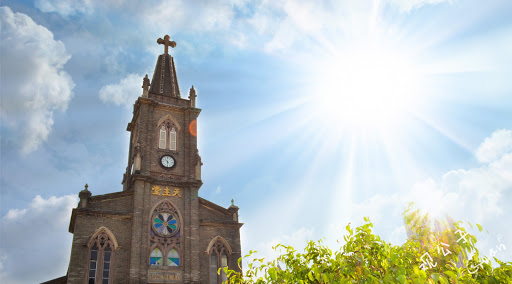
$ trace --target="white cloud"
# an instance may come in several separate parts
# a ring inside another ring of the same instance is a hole
[[[92,13],[94,9],[93,4],[90,0],[36,0],[35,5],[37,8],[43,12],[55,12],[63,16],[68,16],[77,14],[82,13]]]
[[[0,234],[1,238],[0,247],[0,283],[31,283],[47,281],[46,277],[55,278],[65,275],[67,268],[71,246],[72,234],[66,234],[69,224],[72,208],[76,207],[78,200],[77,196],[73,195],[58,197],[53,196],[47,199],[37,195],[26,209],[12,209],[0,219]],[[27,267],[38,267],[27,273]]]
[[[421,8],[422,6],[442,3],[443,2],[449,2],[452,0],[387,0],[390,4],[395,5],[403,12],[408,12],[412,10]]]
[[[289,234],[285,234],[277,237],[269,241],[260,243],[254,249],[259,252],[255,257],[264,257],[266,261],[270,261],[276,259],[280,255],[279,251],[275,251],[275,250],[271,248],[279,244],[287,246],[291,246],[300,252],[304,249],[308,241],[313,239],[313,229],[308,229],[303,227]]]
[[[116,105],[123,105],[128,108],[131,107],[136,100],[142,93],[142,81],[144,76],[136,74],[130,74],[123,79],[122,78],[118,84],[113,84],[107,85],[101,88],[99,92],[99,96],[102,101],[108,103],[113,103]]]
[[[27,209],[10,209],[4,217],[5,219],[9,220],[13,220],[21,217],[24,216],[27,211]]]
[[[491,137],[486,138],[484,142],[480,145],[476,152],[476,156],[479,161],[483,163],[486,163],[494,161],[501,157],[504,153],[508,153],[512,152],[512,130],[499,130],[493,133]]]
[[[499,244],[495,236],[499,234],[503,235],[502,242],[508,247],[512,247],[512,228],[507,225],[507,220],[512,218],[512,158],[512,149],[508,147],[511,130],[498,130],[485,140],[477,150],[476,155],[482,155],[488,162],[478,167],[450,171],[438,178],[429,178],[424,181],[416,183],[410,191],[401,194],[385,195],[377,194],[361,202],[352,204],[350,221],[361,224],[363,216],[369,216],[375,227],[375,232],[386,240],[396,244],[401,244],[405,240],[406,235],[401,214],[409,202],[415,202],[415,208],[420,208],[434,217],[441,218],[448,216],[455,220],[461,220],[480,224],[491,233],[483,237],[490,240],[481,239],[477,244],[483,254],[489,256],[489,249]],[[336,224],[331,224],[325,233],[328,241],[331,245],[335,239],[346,233],[344,228],[349,220],[345,219]],[[511,255],[502,252],[496,257],[508,261],[512,260]]]
[[[57,110],[65,111],[73,95],[72,91],[74,84],[69,74],[63,71],[63,66],[70,58],[62,42],[54,40],[52,32],[44,27],[37,24],[27,15],[20,13],[14,13],[7,7],[0,7],[1,36],[0,47],[2,51],[0,55],[2,72],[0,74],[0,83],[2,91],[2,104],[0,104],[0,119],[21,137],[22,153],[26,153],[36,150],[42,142],[46,141],[53,125],[53,113]]]
[[[450,216],[457,220],[464,220],[473,223],[479,223],[493,235],[500,234],[505,236],[505,246],[512,246],[512,228],[505,223],[512,217],[512,170],[512,148],[504,146],[509,144],[510,130],[497,130],[482,143],[476,153],[480,160],[489,162],[477,168],[452,170],[447,173],[438,181],[432,179],[416,184],[407,199],[414,201],[418,207],[434,213],[439,216]],[[483,254],[488,256],[488,249],[498,243],[493,239],[487,243],[483,242],[479,247],[483,250]],[[510,261],[510,255],[501,254],[496,257]]]

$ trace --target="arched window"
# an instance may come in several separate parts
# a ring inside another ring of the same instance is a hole
[[[170,202],[166,200],[155,206],[151,215],[151,227],[149,231],[149,235],[150,247],[149,252],[150,256],[149,261],[149,266],[180,266],[181,262],[180,258],[180,254],[182,254],[181,241],[182,243],[181,230],[181,223],[178,211]]]
[[[214,244],[210,244],[210,252],[209,250],[210,258],[210,284],[219,284],[227,281],[227,277],[226,273],[222,270],[221,270],[219,275],[218,273],[219,268],[223,268],[228,266],[228,254],[230,254],[230,249],[224,239],[218,238],[217,239]]]
[[[159,138],[159,148],[162,149],[166,149],[166,139],[167,135],[166,132],[166,128],[163,124],[161,128],[160,127]]]
[[[167,149],[175,152],[178,148],[178,135],[181,130],[181,126],[175,118],[169,114],[161,117],[158,121],[156,125],[157,126],[156,130],[158,133],[158,149]]]
[[[158,248],[154,248],[151,253],[150,256],[150,265],[162,266],[163,264],[163,258],[161,250]]]
[[[89,243],[89,257],[87,279],[87,284],[108,284],[112,283],[111,266],[113,259],[113,250],[117,247],[117,243],[110,231],[103,227],[94,234]]]
[[[167,257],[167,266],[179,266],[180,264],[179,252],[174,248],[170,250]]]
[[[177,133],[175,128],[173,127],[170,131],[170,150],[176,150],[177,148]]]

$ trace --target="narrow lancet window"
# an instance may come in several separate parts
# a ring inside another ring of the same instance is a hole
[[[176,131],[173,126],[170,132],[170,150],[176,150],[177,146],[176,140],[177,135]]]
[[[223,268],[228,266],[227,261],[227,257],[225,253],[223,251],[221,254],[221,263],[220,267]],[[221,283],[225,283],[223,282],[227,281],[227,276],[223,269],[220,273],[221,279]]]
[[[166,130],[165,126],[162,126],[160,130],[159,147],[161,149],[165,149],[166,147]]]
[[[210,283],[212,284],[216,284],[218,283],[217,278],[218,280],[217,270],[218,272],[217,261],[217,255],[216,253],[212,253],[210,257]]]
[[[112,266],[114,255],[114,250],[117,246],[117,243],[114,237],[109,230],[105,228],[100,230],[99,233],[95,234],[89,243],[89,259],[87,277],[87,284],[108,284],[113,283],[112,276]]]
[[[231,250],[225,240],[221,238],[220,237],[215,241],[211,240],[215,243],[209,245],[210,263],[209,269],[210,279],[210,284],[218,284],[223,283],[228,280],[227,275],[222,268],[228,267],[228,258]]]
[[[90,253],[89,269],[88,282],[90,284],[94,284],[96,279],[97,264],[98,256],[98,248],[96,244],[93,244],[95,245],[91,248]]]

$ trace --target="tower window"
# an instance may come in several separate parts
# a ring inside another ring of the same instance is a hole
[[[170,131],[170,150],[176,150],[177,146],[176,148],[176,133],[177,135],[175,128],[173,127]]]
[[[179,128],[171,121],[168,120],[163,122],[158,126],[158,148],[161,149],[168,149],[174,151],[178,150],[177,149],[177,138],[178,130]]]
[[[161,149],[165,149],[166,147],[166,130],[165,126],[162,126],[160,129],[159,148]]]

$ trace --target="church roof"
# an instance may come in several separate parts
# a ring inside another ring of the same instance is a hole
[[[181,98],[180,94],[176,72],[175,66],[174,62],[173,57],[168,54],[161,54],[158,58],[155,68],[149,91],[149,93],[158,94],[167,96]]]
[[[170,36],[166,35],[163,39],[159,38],[157,41],[158,44],[162,44],[165,46],[164,53],[159,56],[157,62],[151,83],[150,87],[149,92],[150,93],[168,96],[176,98],[181,98],[178,83],[174,61],[174,59],[168,53],[169,45],[172,49],[176,46],[176,42],[170,40]]]

